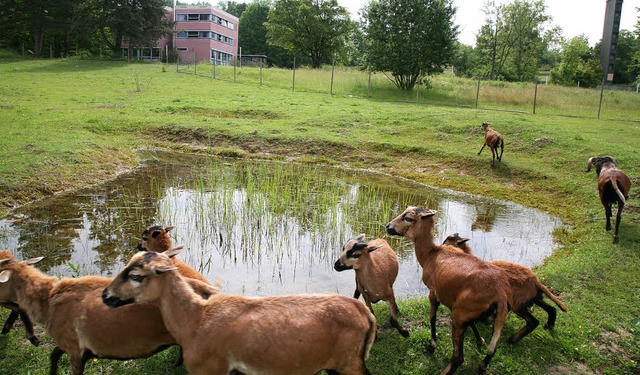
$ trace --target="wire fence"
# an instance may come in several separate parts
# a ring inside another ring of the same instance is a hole
[[[455,77],[450,71],[431,77],[416,85],[413,91],[407,92],[397,88],[388,74],[363,71],[355,67],[331,66],[315,69],[295,67],[295,60],[293,69],[270,68],[261,63],[243,66],[236,62],[231,65],[221,65],[199,62],[179,63],[175,66],[177,72],[237,83],[271,87],[305,92],[324,93],[332,95],[368,98],[373,100],[411,102],[418,104],[440,105],[526,113],[640,122],[640,94],[636,91],[622,91],[608,87],[590,88],[566,87],[545,83],[517,83]]]

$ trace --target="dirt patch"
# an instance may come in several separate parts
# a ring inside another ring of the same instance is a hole
[[[544,137],[542,138],[538,138],[531,142],[531,145],[535,147],[543,147],[547,145],[556,143],[555,139]]]
[[[575,363],[571,365],[561,365],[549,367],[547,370],[547,375],[586,375],[597,374],[585,365],[581,363]]]
[[[178,107],[170,106],[158,111],[160,112],[164,112],[168,114],[187,114],[196,117],[230,118],[245,119],[268,120],[272,120],[284,118],[282,114],[275,112],[266,110],[254,109],[246,109],[228,110],[200,107],[191,107],[187,106],[183,107]]]

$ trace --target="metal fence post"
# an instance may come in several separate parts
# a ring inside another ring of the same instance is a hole
[[[601,89],[599,102],[598,113],[597,118],[600,119],[600,116],[603,99],[603,95],[605,82],[605,78],[604,75],[602,81],[601,85]]]
[[[368,80],[368,86],[367,97],[371,97],[370,91],[371,93],[371,77],[372,73],[373,72],[369,71]]]
[[[262,82],[263,78],[262,75],[263,63],[261,60],[260,65],[260,86],[262,86]]]
[[[236,83],[236,71],[238,62],[237,58],[234,58],[234,83]]]

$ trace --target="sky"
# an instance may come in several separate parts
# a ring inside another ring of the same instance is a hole
[[[606,0],[545,0],[548,13],[553,18],[552,23],[561,27],[563,31],[562,35],[568,39],[583,34],[587,36],[591,47],[602,38],[606,4]],[[456,19],[455,23],[460,26],[459,42],[470,45],[475,45],[475,36],[484,22],[484,15],[482,10],[485,0],[452,0],[457,8]],[[620,29],[633,31],[638,20],[639,12],[634,8],[640,8],[640,0],[623,0]],[[348,9],[354,19],[359,19],[358,12],[369,0],[338,0],[338,3]],[[510,0],[496,0],[497,5],[513,2]]]

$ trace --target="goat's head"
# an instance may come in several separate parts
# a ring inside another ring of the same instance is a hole
[[[486,132],[490,127],[491,123],[487,122],[483,122],[482,127],[482,129]]]
[[[393,235],[404,236],[411,239],[415,239],[425,232],[430,234],[434,226],[434,221],[433,216],[438,212],[434,210],[417,207],[409,206],[404,212],[387,224],[386,229],[388,234]]]
[[[182,246],[170,249],[162,253],[149,252],[145,251],[139,252],[133,256],[124,269],[117,275],[109,286],[105,288],[102,294],[102,300],[107,306],[116,307],[138,302],[151,302],[157,300],[160,296],[162,292],[161,287],[158,282],[153,281],[166,272],[177,270],[171,258],[176,255],[182,250]]]
[[[464,238],[460,237],[458,233],[454,233],[447,236],[443,242],[442,245],[450,245],[458,248],[469,254],[471,253],[471,249],[468,243],[470,239],[468,238]]]
[[[349,240],[343,247],[343,250],[339,258],[334,265],[334,269],[340,272],[349,269],[359,269],[359,262],[362,256],[380,248],[382,245],[369,247],[367,242],[364,241],[365,234],[361,234],[354,239]]]
[[[617,162],[614,157],[608,156],[602,156],[600,157],[593,157],[589,158],[586,171],[587,172],[591,171],[591,166],[594,165],[596,169],[596,174],[599,175],[603,169],[616,168],[617,166]]]
[[[140,251],[163,252],[173,247],[173,242],[168,233],[168,232],[176,227],[172,226],[169,226],[165,228],[159,225],[149,226],[142,234],[141,239],[136,248]]]
[[[41,261],[43,257],[34,258],[22,261],[18,261],[10,252],[4,250],[0,252],[0,303],[12,303],[16,301],[15,291],[12,285],[14,278],[11,278],[22,268],[27,267]]]

